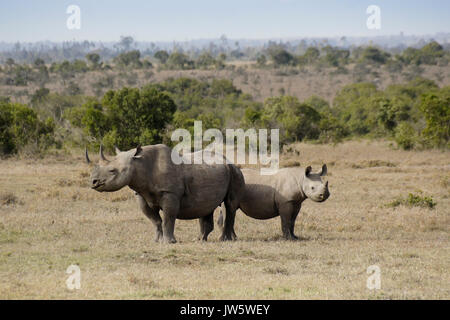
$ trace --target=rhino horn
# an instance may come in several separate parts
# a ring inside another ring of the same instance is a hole
[[[101,160],[106,161],[108,161],[105,157],[103,153],[103,147],[101,143],[100,148],[100,156]]]
[[[85,155],[86,161],[89,165],[91,163],[90,159],[89,159],[87,147],[85,149]]]
[[[115,148],[116,155],[122,152],[121,151],[117,146],[116,146],[114,146]]]

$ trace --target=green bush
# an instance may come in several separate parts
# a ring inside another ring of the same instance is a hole
[[[169,68],[174,69],[193,69],[194,67],[194,62],[191,60],[189,58],[186,54],[179,52],[174,51],[168,58],[166,63]]]
[[[380,94],[375,85],[371,83],[357,83],[344,86],[337,94],[333,102],[333,115],[346,125],[350,134],[361,135],[369,134],[377,125],[376,116],[376,108],[373,106]]]
[[[370,46],[365,48],[364,48],[361,54],[361,62],[367,63],[371,63],[382,64],[386,63],[390,56],[390,54],[379,49],[375,47]]]
[[[139,50],[134,50],[119,54],[118,56],[114,58],[114,60],[118,66],[127,67],[141,68],[142,66],[142,62],[140,61],[140,57],[141,55]]]
[[[432,209],[436,206],[437,203],[435,202],[431,196],[423,196],[419,194],[417,194],[409,193],[407,197],[405,198],[398,198],[388,203],[387,206],[395,208],[396,207],[402,205],[409,207],[420,207]]]
[[[450,87],[447,87],[437,94],[424,94],[421,100],[420,109],[423,113],[426,123],[426,127],[422,132],[422,134],[427,143],[434,147],[448,147],[450,136]]]
[[[320,134],[319,124],[321,119],[320,113],[310,106],[304,103],[301,103],[296,97],[288,96],[281,96],[277,97],[272,97],[265,100],[261,118],[263,123],[264,127],[280,129],[280,142],[285,143],[295,141],[300,141],[304,139],[317,139]]]
[[[344,137],[347,137],[348,133],[344,125],[341,124],[339,120],[334,117],[331,113],[327,112],[321,114],[321,119],[319,125],[320,132],[319,141],[323,143],[338,143],[342,141]]]
[[[75,126],[82,127],[87,135],[95,138],[99,143],[100,141],[109,149],[113,149],[114,145],[126,150],[134,147],[139,144],[154,144],[159,143],[163,140],[165,126],[172,121],[176,106],[172,99],[166,94],[154,88],[149,87],[140,90],[136,88],[126,88],[116,91],[110,90],[105,94],[101,103],[95,100],[90,100],[81,107],[68,110],[65,115],[68,120]]]
[[[398,126],[395,131],[395,138],[394,138],[399,147],[400,147],[405,150],[409,150],[414,148],[416,144],[417,140],[417,136],[416,132],[412,126],[408,123],[407,122],[403,122],[398,125]]]
[[[438,60],[444,56],[445,52],[443,48],[440,44],[435,41],[432,41],[424,46],[420,49],[413,48],[409,47],[403,51],[399,58],[402,61],[406,64],[411,64],[415,65],[426,64],[434,65],[437,64]]]
[[[347,64],[349,60],[350,52],[349,50],[339,49],[335,47],[332,47],[328,45],[323,49],[325,53],[323,59],[325,63],[332,67],[337,67],[342,66]]]
[[[37,113],[32,109],[24,105],[14,103],[0,102],[0,153],[5,154],[15,153],[29,145],[34,146],[34,151],[38,152],[43,151],[55,143],[54,134],[55,124],[52,117],[42,122],[38,117]]]
[[[161,64],[165,64],[168,58],[169,58],[169,54],[165,51],[163,50],[159,50],[161,51],[157,51],[154,55],[155,58],[159,60]]]
[[[290,64],[294,62],[294,57],[287,51],[281,46],[277,45],[272,46],[268,48],[268,53],[273,61],[274,65],[278,66],[282,65],[286,65]]]
[[[207,69],[212,66],[214,66],[216,65],[216,61],[212,55],[208,52],[203,52],[198,58],[195,63],[197,68]]]

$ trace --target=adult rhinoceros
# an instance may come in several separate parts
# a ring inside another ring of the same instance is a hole
[[[261,175],[260,171],[251,169],[242,169],[246,185],[244,195],[239,204],[239,208],[248,216],[257,219],[269,219],[279,215],[281,219],[281,227],[284,238],[292,240],[298,238],[294,233],[294,227],[296,218],[300,210],[302,202],[308,198],[316,202],[324,202],[329,196],[328,181],[324,183],[321,177],[327,174],[327,166],[324,164],[320,173],[313,173],[310,165],[305,169],[294,167],[281,169],[276,173],[272,175]],[[223,225],[222,211],[220,211],[220,216],[218,222],[219,225]]]
[[[225,226],[222,231],[221,240],[234,240],[235,236],[233,231],[235,212],[242,196],[245,186],[244,179],[240,169],[231,164],[174,164],[171,157],[171,149],[164,144],[140,147],[124,152],[117,149],[115,159],[107,160],[103,154],[102,146],[100,149],[100,161],[94,168],[91,175],[91,188],[100,192],[112,192],[128,186],[135,191],[141,209],[156,227],[156,240],[171,243],[177,242],[174,236],[175,219],[200,219],[200,238],[207,241],[208,234],[214,229],[213,212],[223,201],[226,209]],[[160,208],[163,212],[163,220],[159,214]],[[86,149],[86,161],[90,161]]]

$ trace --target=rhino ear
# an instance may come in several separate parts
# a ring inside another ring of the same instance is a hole
[[[321,176],[325,176],[327,173],[327,168],[326,164],[323,164],[321,172],[318,174]]]
[[[143,149],[142,149],[141,145],[139,145],[136,147],[136,151],[134,155],[133,156],[134,159],[138,159],[142,158]]]
[[[305,170],[305,176],[308,176],[311,172],[312,171],[312,167],[310,166],[308,166]]]

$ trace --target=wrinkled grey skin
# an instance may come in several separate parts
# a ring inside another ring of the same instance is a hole
[[[281,227],[284,238],[291,240],[299,239],[294,233],[294,227],[296,218],[300,210],[302,202],[308,198],[316,202],[324,202],[329,196],[328,181],[324,183],[321,177],[327,174],[327,167],[323,164],[322,169],[319,173],[313,173],[309,165],[305,170],[297,167],[280,169],[275,175],[260,175],[259,170],[247,169],[242,169],[246,184],[244,197],[241,200],[239,207],[247,216],[257,219],[269,219],[279,215],[281,219]],[[218,221],[219,225],[223,224],[222,212]]]
[[[156,229],[156,241],[162,241],[175,244],[174,229],[176,219],[200,219],[200,238],[206,241],[209,234],[213,229],[213,212],[221,203],[225,203],[226,210],[225,225],[222,231],[221,240],[234,240],[235,236],[233,232],[235,212],[244,191],[245,185],[242,173],[236,166],[229,164],[218,165],[196,164],[185,164],[175,165],[171,158],[171,149],[164,144],[140,147],[124,152],[122,152],[116,148],[116,156],[111,161],[105,158],[101,148],[99,163],[93,169],[91,176],[91,188],[99,192],[112,192],[128,186],[135,191],[140,208],[153,223]],[[159,213],[160,208],[164,214],[162,220]],[[86,160],[90,162],[88,156],[86,151]]]

